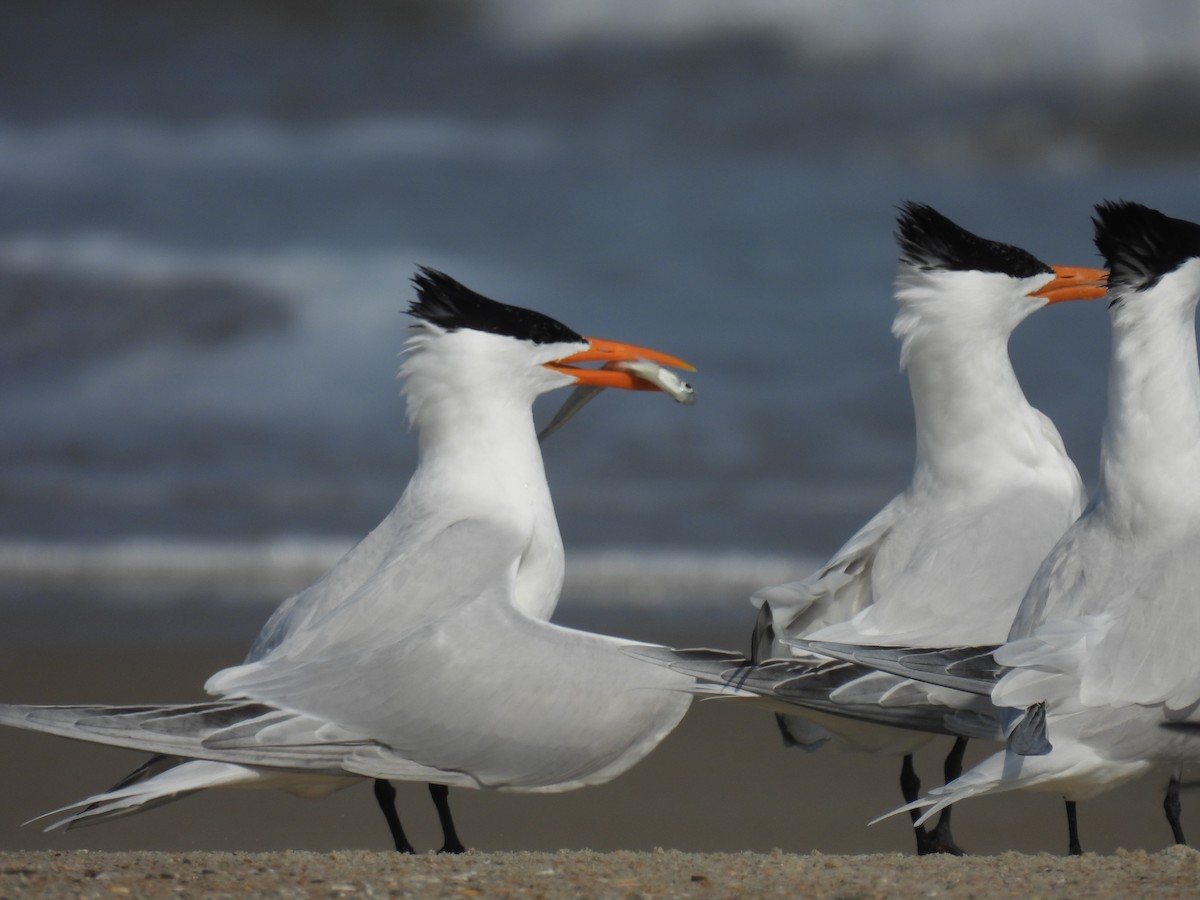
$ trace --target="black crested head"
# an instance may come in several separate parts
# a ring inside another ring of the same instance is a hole
[[[516,338],[538,344],[570,342],[577,343],[586,341],[583,337],[557,320],[536,311],[501,303],[476,293],[442,272],[421,266],[412,280],[419,296],[407,309],[410,315],[437,325],[448,331],[467,329]]]
[[[1021,248],[982,238],[962,228],[926,204],[906,202],[901,209],[896,237],[901,249],[901,261],[921,269],[992,272],[1020,278],[1053,273],[1052,268]]]
[[[1106,201],[1097,205],[1094,219],[1095,243],[1110,270],[1109,285],[1140,291],[1152,287],[1165,275],[1175,270],[1190,258],[1200,256],[1200,225],[1189,221],[1169,217],[1144,205],[1125,201]]]

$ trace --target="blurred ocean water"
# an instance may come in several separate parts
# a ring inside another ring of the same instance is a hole
[[[611,593],[645,593],[644,578],[684,594],[698,566],[725,559],[728,590],[797,574],[829,552],[906,483],[912,463],[911,414],[891,330],[895,205],[909,198],[931,203],[979,234],[1020,244],[1052,263],[1091,264],[1090,205],[1104,198],[1133,198],[1187,218],[1200,216],[1200,12],[1193,4],[868,2],[596,3],[532,0],[324,3],[60,2],[10,4],[0,35],[0,579],[88,582],[98,571],[151,572],[165,558],[223,569],[276,572],[280,542],[304,548],[289,578],[370,529],[394,503],[415,461],[395,378],[414,266],[435,265],[493,297],[547,311],[582,332],[655,346],[697,364],[695,408],[650,395],[602,397],[544,448],[565,542]],[[1069,304],[1039,313],[1014,336],[1013,355],[1030,398],[1056,421],[1087,482],[1094,480],[1105,397],[1108,323],[1101,304]]]

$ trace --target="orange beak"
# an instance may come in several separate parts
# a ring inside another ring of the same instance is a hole
[[[1076,267],[1053,266],[1055,277],[1052,281],[1028,296],[1045,298],[1049,304],[1069,300],[1084,300],[1099,299],[1105,295],[1108,276],[1108,272],[1104,270]]]
[[[575,368],[576,363],[599,361],[605,363],[643,359],[664,366],[695,372],[694,367],[681,359],[656,351],[632,345],[600,339],[587,337],[590,347],[581,352],[545,365],[549,369],[574,377],[579,385],[618,388],[630,390],[660,390],[657,385],[639,378],[631,373],[619,369],[597,368]]]

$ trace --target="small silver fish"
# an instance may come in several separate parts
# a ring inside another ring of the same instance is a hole
[[[680,378],[670,369],[644,359],[621,361],[606,364],[606,368],[622,370],[654,385],[677,402],[689,406],[695,404],[695,392],[691,385]]]
[[[622,370],[654,385],[678,403],[689,406],[695,404],[695,392],[691,385],[681,379],[670,370],[655,363],[642,359],[629,361],[609,362],[604,367]],[[539,442],[543,442],[560,428],[604,389],[596,386],[579,386],[571,393],[550,422],[538,435]]]

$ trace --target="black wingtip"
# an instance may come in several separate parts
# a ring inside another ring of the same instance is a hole
[[[1118,200],[1096,204],[1094,220],[1096,246],[1110,271],[1109,285],[1138,291],[1152,287],[1165,275],[1173,271],[1189,259],[1200,255],[1200,225],[1183,219],[1173,218],[1140,203]]]
[[[896,238],[901,251],[901,262],[922,269],[942,269],[956,271],[976,271],[1001,273],[1018,279],[1053,272],[1049,266],[1019,247],[983,238],[961,227],[927,204],[907,200],[899,209]]]
[[[1020,756],[1039,756],[1048,754],[1054,749],[1049,739],[1046,718],[1046,703],[1042,701],[1028,707],[1009,734],[1006,744],[1007,749]]]
[[[585,338],[560,322],[539,312],[495,301],[472,290],[448,275],[430,267],[420,266],[412,281],[418,297],[410,305],[407,312],[416,318],[432,323],[447,331],[466,329],[511,337],[537,344],[582,342]]]

